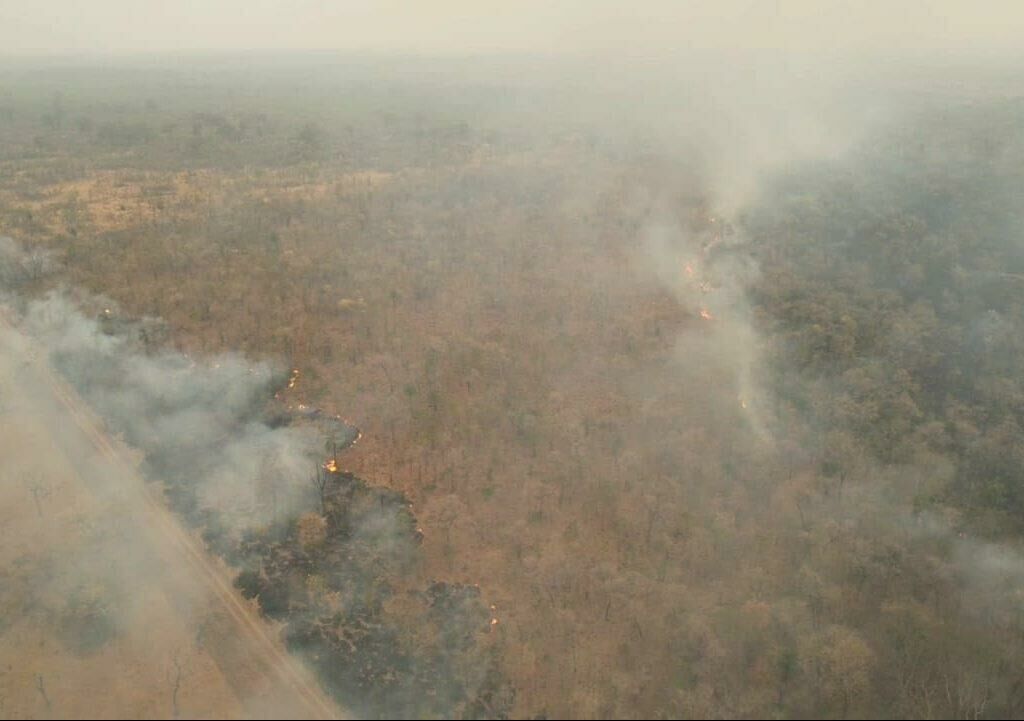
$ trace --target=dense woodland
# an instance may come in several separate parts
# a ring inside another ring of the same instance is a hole
[[[301,371],[293,387],[278,387],[286,402],[310,404],[351,420],[365,436],[338,458],[345,508],[313,503],[302,517],[219,550],[239,563],[239,585],[275,619],[304,618],[291,627],[296,647],[321,646],[319,672],[343,703],[357,693],[362,714],[586,717],[1014,717],[1024,714],[1024,436],[1024,103],[1011,94],[908,103],[844,153],[773,168],[740,207],[722,207],[690,149],[663,148],[586,119],[571,94],[448,66],[309,60],[254,69],[246,63],[91,67],[5,65],[0,72],[0,229],[31,251],[51,251],[63,270],[28,280],[33,292],[68,284],[114,299],[126,316],[161,318],[170,332],[159,342],[196,357],[231,350]],[[402,527],[407,551],[331,544],[344,514],[378,502]],[[320,603],[368,634],[390,686],[365,685],[311,608]],[[373,591],[360,599],[330,574],[349,565]],[[207,516],[207,540],[223,546]],[[393,583],[420,594],[390,594]],[[243,559],[262,558],[258,574]]]

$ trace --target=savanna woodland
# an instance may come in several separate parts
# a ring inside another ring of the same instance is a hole
[[[717,170],[714,149],[730,143],[726,128],[705,146],[688,124],[707,110],[698,103],[657,110],[672,121],[644,126],[645,109],[609,91],[585,97],[560,75],[454,64],[310,57],[277,62],[7,63],[0,74],[0,219],[9,285],[28,298],[73,293],[89,321],[142,356],[245,357],[275,369],[259,393],[231,406],[231,423],[320,423],[322,442],[310,457],[306,500],[243,528],[198,488],[216,438],[191,439],[204,454],[115,412],[106,421],[145,456],[145,468],[184,523],[235,571],[238,592],[257,603],[343,708],[365,717],[929,717],[1021,717],[1024,709],[1024,94],[1005,76],[932,93],[888,90],[887,107],[841,146],[777,158],[743,176]],[[266,462],[247,480],[265,509],[276,468]],[[86,383],[73,378],[86,398],[119,387],[95,367]],[[146,412],[159,414],[173,402],[155,397]],[[207,384],[209,408],[225,400]]]

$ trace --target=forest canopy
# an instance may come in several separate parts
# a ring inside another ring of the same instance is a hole
[[[197,474],[160,438],[149,461],[172,503],[236,569],[239,588],[327,660],[314,664],[325,686],[366,716],[666,717],[1016,717],[1024,714],[1024,433],[1024,107],[1020,89],[998,72],[959,86],[939,81],[861,89],[840,114],[850,123],[865,96],[886,107],[839,143],[758,135],[787,122],[742,108],[717,130],[700,92],[630,116],[637,94],[579,90],[579,68],[556,66],[542,79],[509,61],[469,69],[449,61],[309,59],[288,63],[71,66],[0,65],[0,236],[0,271],[5,284],[34,299],[60,287],[83,290],[85,316],[162,319],[144,352],[209,358],[238,353],[296,375],[258,392],[350,420],[365,435],[339,458],[338,501],[310,495],[301,514],[233,537],[190,485]]]

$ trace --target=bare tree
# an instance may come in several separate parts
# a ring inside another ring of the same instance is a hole
[[[41,674],[36,674],[36,687],[46,706],[47,712],[52,711],[52,705],[45,689],[43,677]]]
[[[24,480],[26,486],[32,496],[37,509],[38,516],[42,519],[43,515],[42,501],[50,496],[52,490],[49,486],[44,484],[41,475],[37,473],[33,473]]]
[[[329,479],[329,473],[327,469],[323,468],[318,465],[316,468],[315,474],[312,479],[314,486],[317,492],[320,504],[320,511],[322,515],[326,515],[326,490]]]
[[[172,663],[173,669],[171,674],[172,680],[172,690],[171,695],[172,711],[172,715],[175,719],[180,717],[180,711],[178,703],[178,695],[180,691],[182,678],[183,674],[183,670],[180,659],[180,655],[177,651],[172,659]]]

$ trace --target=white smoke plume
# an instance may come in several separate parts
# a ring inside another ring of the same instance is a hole
[[[309,505],[311,481],[321,443],[314,429],[307,427],[270,427],[259,415],[280,377],[266,362],[251,362],[232,354],[194,360],[180,353],[163,350],[148,351],[136,336],[107,333],[101,320],[88,317],[63,293],[53,292],[41,299],[30,301],[25,308],[24,327],[46,349],[54,365],[107,423],[108,427],[146,455],[148,467],[159,481],[193,484],[198,506],[188,511],[216,510],[234,522],[227,524],[237,530],[287,519]],[[99,312],[100,318],[112,318],[115,312],[108,305]]]

